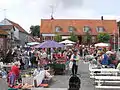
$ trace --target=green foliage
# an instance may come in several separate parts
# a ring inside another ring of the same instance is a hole
[[[120,21],[117,22],[117,25],[119,29],[120,30]],[[120,31],[119,32],[120,32]]]
[[[72,32],[70,35],[69,41],[70,40],[74,42],[77,42],[78,41],[78,37]]]
[[[120,21],[118,21],[117,24],[120,28]]]
[[[60,42],[62,41],[62,36],[57,33],[56,34],[54,38],[55,41]]]
[[[30,28],[30,32],[32,36],[38,36],[39,38],[40,34],[40,26],[39,25],[33,26],[33,24]]]
[[[107,33],[99,33],[97,37],[97,38],[99,42],[108,43],[110,39],[110,35]]]

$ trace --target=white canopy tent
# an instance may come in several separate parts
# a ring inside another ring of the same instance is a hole
[[[33,46],[34,45],[41,44],[38,42],[30,42],[26,44],[29,46]]]
[[[65,40],[60,42],[62,44],[74,44],[75,42],[69,40]]]
[[[108,43],[98,43],[94,45],[97,47],[98,46],[103,47],[107,47],[111,45]]]
[[[105,52],[108,54],[114,54],[114,52],[110,51]]]
[[[73,46],[73,44],[66,44],[66,46]]]

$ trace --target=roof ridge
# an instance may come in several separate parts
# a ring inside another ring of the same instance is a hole
[[[27,33],[27,32],[24,28],[23,30],[23,26],[22,28],[19,24],[12,21],[6,18],[6,20],[8,20],[11,24],[12,22],[12,25],[16,27],[16,29],[17,27],[19,31]]]
[[[6,20],[7,20],[12,23],[16,24],[18,24],[14,22],[6,18]]]
[[[92,21],[90,20],[95,21],[97,21],[95,20],[100,21],[118,21],[115,19],[103,19],[105,20],[97,19],[52,19],[55,20],[77,20],[75,21],[80,20],[85,20],[90,21],[88,20]],[[50,19],[40,19],[43,20],[52,20]]]

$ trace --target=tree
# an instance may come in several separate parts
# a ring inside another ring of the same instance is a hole
[[[30,32],[32,36],[38,36],[39,38],[40,34],[40,26],[39,25],[33,26],[33,24],[30,28]]]
[[[97,38],[99,42],[108,43],[110,39],[110,35],[107,33],[99,33],[97,37]]]
[[[86,35],[84,37],[84,43],[90,44],[91,40],[91,36],[89,32],[86,32]]]
[[[117,24],[119,32],[119,36],[120,34],[120,21],[118,21]]]
[[[62,36],[57,33],[56,34],[54,38],[54,40],[58,42],[62,41]]]
[[[78,40],[78,38],[74,33],[73,31],[70,35],[69,41],[70,40],[74,42],[77,42]]]
[[[117,24],[120,28],[120,21],[118,21]]]

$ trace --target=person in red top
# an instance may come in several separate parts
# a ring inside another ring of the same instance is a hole
[[[20,71],[18,65],[17,61],[16,63],[15,61],[15,65],[11,67],[11,69],[8,75],[8,83],[11,88],[14,87],[15,81],[16,80],[19,78]]]
[[[19,76],[20,70],[19,69],[19,65],[16,61],[15,63],[16,64],[11,67],[11,70],[15,75],[17,79]]]

